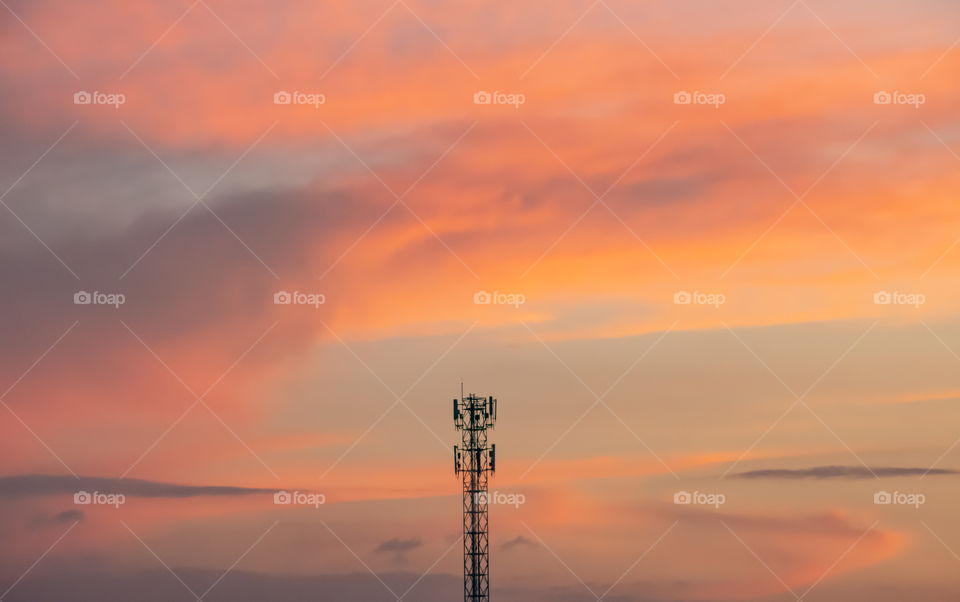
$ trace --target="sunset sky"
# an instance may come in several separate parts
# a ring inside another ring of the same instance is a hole
[[[498,397],[497,468],[490,487],[502,497],[490,507],[491,599],[505,602],[956,601],[960,595],[960,109],[960,6],[953,0],[714,0],[650,1],[226,0],[0,0],[0,597],[4,602],[332,600],[451,602],[462,597],[461,485],[453,470],[451,399],[464,391]],[[308,493],[323,504],[276,504],[276,491]]]

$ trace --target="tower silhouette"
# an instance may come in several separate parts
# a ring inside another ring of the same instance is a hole
[[[489,589],[488,477],[495,471],[495,445],[488,445],[487,429],[492,428],[496,420],[497,400],[492,397],[479,397],[473,394],[464,397],[461,384],[461,397],[453,400],[454,423],[461,436],[460,445],[454,445],[455,473],[462,477],[464,565],[464,602],[486,602],[490,600]]]

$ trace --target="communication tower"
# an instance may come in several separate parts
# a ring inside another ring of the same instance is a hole
[[[464,568],[464,602],[489,602],[489,586],[488,479],[490,474],[495,472],[495,445],[488,445],[487,429],[493,428],[497,414],[497,400],[492,397],[479,397],[473,394],[464,396],[461,385],[461,397],[453,400],[453,411],[455,426],[461,433],[461,443],[454,446],[455,473],[462,477]]]

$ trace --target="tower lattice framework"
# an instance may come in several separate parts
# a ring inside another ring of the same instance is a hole
[[[479,397],[473,394],[464,396],[461,390],[461,398],[453,400],[454,420],[457,429],[461,434],[461,443],[454,447],[455,472],[462,477],[464,565],[464,602],[488,602],[490,598],[489,589],[489,556],[488,485],[489,475],[495,471],[495,445],[488,445],[487,430],[494,427],[497,411],[497,400],[492,397]]]

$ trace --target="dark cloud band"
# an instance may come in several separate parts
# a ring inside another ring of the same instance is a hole
[[[270,489],[224,486],[205,486],[183,485],[136,479],[125,479],[82,476],[78,478],[67,475],[51,475],[30,474],[0,477],[0,498],[11,498],[43,495],[72,494],[78,491],[96,491],[117,493],[132,497],[149,498],[186,498],[204,496],[240,496],[263,493],[272,493],[276,490]]]
[[[864,466],[820,466],[802,469],[770,469],[750,471],[736,474],[736,478],[749,479],[861,479],[902,477],[932,475],[953,475],[960,474],[960,472],[950,469],[939,469],[908,467],[884,467],[868,468]]]

